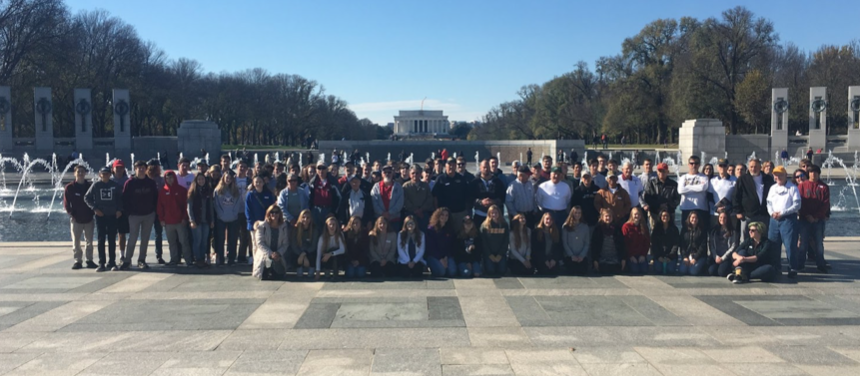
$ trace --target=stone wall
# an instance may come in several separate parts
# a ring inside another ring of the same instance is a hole
[[[413,160],[422,162],[431,156],[433,152],[446,148],[452,157],[455,152],[465,157],[468,162],[474,162],[476,151],[482,160],[498,153],[503,164],[508,165],[512,160],[526,159],[526,153],[529,147],[533,153],[533,163],[537,162],[543,155],[555,156],[556,151],[561,147],[567,154],[573,147],[581,158],[585,149],[583,140],[577,140],[487,141],[455,141],[319,141],[319,152],[326,154],[326,159],[330,160],[332,149],[343,150],[350,152],[357,148],[363,157],[366,153],[370,153],[370,160],[386,160],[389,152],[392,160],[396,160],[402,150],[407,158],[411,152],[415,155]]]
[[[221,150],[221,132],[216,123],[202,120],[186,120],[181,123],[177,132],[178,136],[177,146],[179,151],[185,155],[190,156],[201,154],[201,150],[204,150],[213,156],[219,155]]]
[[[729,162],[735,163],[741,161],[745,162],[752,152],[755,152],[757,157],[763,160],[769,160],[774,158],[770,150],[770,135],[726,135],[725,140],[726,150],[728,153]]]

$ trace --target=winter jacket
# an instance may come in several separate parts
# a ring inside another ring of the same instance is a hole
[[[678,228],[674,224],[670,224],[665,230],[660,222],[652,229],[651,238],[651,255],[655,260],[660,258],[665,257],[671,260],[677,260],[678,258],[680,246],[680,236]]]
[[[81,224],[93,222],[94,211],[86,204],[85,197],[90,188],[91,184],[90,182],[86,181],[82,184],[73,181],[65,186],[64,191],[63,202],[65,211],[73,218],[75,222]]]
[[[369,263],[369,238],[367,232],[362,229],[356,234],[351,231],[344,234],[347,259],[350,263],[354,261],[358,261],[360,266],[367,266]]]
[[[589,185],[579,184],[572,192],[571,206],[580,206],[582,211],[582,221],[589,226],[595,226],[599,219],[599,213],[594,204],[595,197],[600,188],[592,181]]]
[[[456,235],[453,232],[446,228],[440,229],[438,230],[430,225],[425,233],[425,238],[427,241],[427,245],[425,249],[425,257],[431,257],[436,259],[440,259],[451,256],[455,242]]]
[[[683,260],[691,256],[697,261],[708,256],[707,251],[707,233],[699,227],[692,229],[686,229],[681,235],[681,240],[680,255]]]
[[[818,220],[824,220],[831,216],[830,190],[828,185],[820,180],[816,182],[808,180],[798,185],[798,190],[801,200],[800,218],[805,221],[808,215]]]
[[[195,195],[187,200],[187,209],[190,222],[193,222],[197,224],[214,224],[214,209],[212,193],[211,189],[207,186],[199,186]]]
[[[360,215],[362,224],[365,228],[376,219],[374,212],[373,202],[370,194],[371,184],[363,180],[358,192],[361,192],[364,205],[364,209]],[[342,223],[348,223],[351,216],[349,211],[350,205],[350,200],[352,192],[351,186],[348,183],[341,192],[341,198],[337,216]]]
[[[100,210],[104,216],[108,216],[115,217],[117,212],[122,212],[122,187],[114,181],[108,180],[106,183],[99,181],[92,184],[86,193],[84,199],[86,203],[93,211]]]
[[[402,186],[396,182],[392,182],[391,191],[388,208],[385,207],[382,195],[382,186],[385,181],[381,181],[378,183],[374,184],[371,190],[371,195],[374,211],[377,217],[383,215],[383,213],[388,212],[390,216],[388,220],[399,218],[403,207],[404,197]]]
[[[490,206],[486,206],[481,203],[483,199],[488,198],[494,201],[494,205],[501,207],[504,205],[506,193],[506,186],[504,182],[497,177],[492,177],[489,181],[485,181],[479,176],[469,183],[468,188],[468,196],[476,213],[485,216]]]
[[[717,256],[724,258],[730,258],[732,254],[737,250],[739,240],[737,232],[733,232],[732,235],[727,238],[720,225],[717,225],[710,231],[708,239],[708,249],[709,259],[714,263]]]
[[[288,223],[283,223],[275,228],[271,227],[266,221],[259,221],[255,223],[255,237],[254,241],[255,247],[254,263],[252,272],[252,276],[259,279],[261,277],[267,261],[271,256],[271,254],[275,252],[279,253],[281,257],[285,257],[289,244]],[[277,244],[271,244],[273,230],[278,232]]]
[[[456,243],[453,254],[454,260],[458,263],[473,263],[482,261],[482,248],[480,243],[481,239],[480,234],[474,237],[460,238],[456,238]],[[469,251],[470,246],[474,246],[474,250]]]
[[[662,206],[665,205],[669,212],[673,213],[680,203],[681,196],[678,192],[678,186],[677,182],[667,177],[665,183],[658,178],[649,180],[645,186],[645,192],[643,196],[645,202],[649,207],[649,212],[654,216],[658,216]]]
[[[235,198],[233,194],[229,189],[224,189],[224,192],[219,194],[216,190],[214,197],[214,208],[217,219],[223,222],[232,222],[238,220],[240,214],[244,212],[244,202],[241,198],[243,197],[241,193],[237,192]]]
[[[159,195],[157,209],[157,213],[159,220],[169,225],[180,224],[187,219],[187,190],[178,183],[175,178],[176,174],[172,171],[167,171],[165,176],[174,175],[174,185],[163,185],[159,191]]]
[[[624,237],[625,246],[628,257],[636,257],[645,256],[648,254],[649,246],[651,242],[650,236],[647,232],[647,229],[644,233],[639,225],[627,222],[622,227],[622,234]]]
[[[782,244],[771,241],[764,237],[763,236],[758,246],[755,245],[753,239],[749,238],[743,242],[738,246],[738,253],[746,257],[756,256],[757,260],[755,263],[755,267],[767,265],[771,265],[779,271],[781,267],[781,250]]]
[[[631,209],[631,204],[629,195],[624,189],[617,185],[616,193],[612,193],[608,187],[599,190],[595,196],[594,203],[594,207],[598,212],[602,209],[607,208],[612,212],[614,221],[619,222],[626,220]]]
[[[256,189],[252,189],[245,195],[245,216],[247,220],[248,230],[252,230],[255,222],[264,220],[266,211],[271,205],[275,203],[275,195],[268,189],[264,188],[262,192],[258,192]]]
[[[302,235],[299,236],[297,227],[291,227],[289,235],[290,237],[290,244],[289,251],[293,259],[297,259],[300,254],[304,253],[309,257],[309,261],[311,258],[315,259],[315,254],[317,247],[317,241],[319,237],[319,232],[315,229],[312,231],[304,231]]]
[[[327,184],[325,188],[331,200],[329,207],[330,212],[335,213],[339,207],[341,199],[339,188],[336,180],[329,176],[327,179]],[[317,188],[322,189],[321,184],[322,183],[318,175],[314,175],[308,183],[309,201],[309,205],[313,207],[314,205]]]
[[[308,209],[310,205],[310,197],[308,192],[300,187],[297,187],[296,192],[291,192],[288,187],[284,189],[278,194],[277,203],[282,211],[286,221],[291,222],[298,219],[298,215],[290,212],[288,209],[288,203],[290,195],[297,195],[299,203],[300,211]]]
[[[561,233],[559,234],[558,241],[553,242],[551,235],[549,233],[545,233],[542,229],[535,229],[531,234],[531,243],[532,257],[536,264],[542,264],[550,260],[562,260],[564,252]],[[549,247],[549,252],[547,252],[547,242],[551,243]]]
[[[402,185],[404,196],[403,210],[409,214],[413,214],[417,210],[429,212],[434,210],[434,203],[429,184],[421,181],[408,181]]]
[[[620,226],[598,224],[593,230],[590,244],[591,260],[595,262],[599,262],[603,246],[605,240],[611,238],[616,252],[617,257],[619,264],[622,260],[626,260],[626,253],[623,235]]]
[[[748,218],[757,217],[768,217],[769,215],[767,208],[767,199],[769,191],[774,182],[773,178],[769,175],[761,173],[763,188],[762,195],[760,201],[757,193],[754,178],[748,173],[743,175],[737,181],[732,200],[732,206],[733,214],[741,214]]]

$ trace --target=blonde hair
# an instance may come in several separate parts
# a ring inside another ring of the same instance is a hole
[[[323,230],[322,241],[322,248],[323,252],[327,251],[330,245],[329,240],[334,236],[335,242],[334,246],[339,247],[342,237],[342,233],[339,222],[334,216],[329,216],[325,222],[326,226]],[[330,234],[329,230],[329,226],[330,222],[334,222],[335,234]]]
[[[233,182],[228,185],[225,181],[228,176],[232,176],[230,172],[222,174],[222,175],[215,189],[215,191],[218,195],[222,195],[226,192],[224,191],[229,189],[229,193],[236,199],[239,195],[238,188],[236,184],[235,177],[233,177]]]
[[[641,208],[637,207],[633,207],[630,212],[630,216],[626,223],[633,223],[637,225],[640,229],[641,233],[646,234],[648,233],[648,230],[646,222],[645,215]],[[633,211],[639,211],[640,215],[639,223],[635,223],[633,215]]]
[[[487,215],[484,221],[481,225],[482,228],[489,229],[491,226],[491,222],[493,222],[491,214],[494,211],[499,212],[499,218],[501,218],[501,213],[499,207],[496,205],[491,205],[487,211]],[[502,219],[501,224],[504,224],[504,221]]]
[[[302,241],[304,238],[304,232],[306,231],[303,227],[301,219],[305,216],[309,217],[308,226],[307,230],[310,234],[314,234],[314,222],[312,219],[311,212],[309,209],[305,209],[300,212],[295,225],[296,233],[296,243],[299,247],[303,247]],[[310,240],[313,241],[314,239]]]
[[[520,213],[514,216],[511,221],[511,231],[513,234],[514,240],[514,244],[515,248],[519,248],[524,240],[527,245],[530,240],[529,237],[529,233],[527,224],[523,224],[519,219],[525,219],[524,215]]]
[[[388,227],[388,221],[383,217],[378,217],[374,223],[373,227],[369,233],[370,239],[373,245],[379,245],[379,237],[385,237],[387,233]],[[383,222],[386,226],[386,233],[380,233],[379,227]]]
[[[575,211],[580,211],[580,218],[582,214],[582,209],[578,204],[572,207],[566,220],[562,227],[568,231],[573,231],[578,224],[581,223],[581,220],[577,220],[574,215]]]
[[[544,240],[544,230],[547,229],[553,242],[559,242],[559,232],[558,227],[554,222],[548,229],[544,224],[544,220],[548,217],[552,219],[551,213],[547,212],[542,216],[540,221],[536,227],[537,236],[540,241]]]

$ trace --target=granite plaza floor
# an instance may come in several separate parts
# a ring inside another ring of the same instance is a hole
[[[831,274],[802,274],[798,279],[734,286],[722,279],[707,277],[578,277],[364,282],[259,282],[249,277],[249,268],[215,268],[202,272],[156,266],[147,272],[117,272],[71,271],[71,247],[64,243],[0,243],[0,374],[17,375],[462,375],[860,375],[860,246],[860,237],[829,238],[826,245],[833,270]]]

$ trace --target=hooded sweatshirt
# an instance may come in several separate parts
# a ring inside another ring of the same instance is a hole
[[[157,213],[159,220],[164,222],[168,225],[180,224],[187,219],[186,207],[187,203],[187,190],[178,183],[175,172],[168,170],[164,177],[173,176],[174,182],[172,185],[164,184],[159,191]]]
[[[109,179],[108,182],[97,181],[91,185],[84,198],[85,202],[93,211],[100,210],[104,216],[115,216],[117,212],[123,211],[122,204],[122,187],[116,182]]]
[[[244,202],[239,192],[234,196],[230,189],[224,189],[222,194],[215,191],[214,198],[214,207],[217,218],[223,222],[232,222],[237,220],[240,213],[243,213],[244,209]]]

